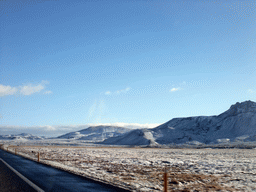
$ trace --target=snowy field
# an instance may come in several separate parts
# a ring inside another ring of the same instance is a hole
[[[152,148],[133,148],[111,147],[78,147],[56,146],[20,146],[16,149],[19,154],[36,160],[38,152],[40,152],[40,161],[47,164],[85,176],[98,180],[103,181],[128,188],[134,191],[163,191],[163,173],[166,168],[169,175],[168,185],[169,191],[256,191],[256,149],[174,149]],[[9,146],[8,150],[15,151],[15,147]]]

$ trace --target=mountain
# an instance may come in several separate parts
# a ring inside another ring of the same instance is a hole
[[[148,145],[153,146],[157,145],[151,131],[147,129],[137,129],[116,137],[112,137],[100,143],[103,144],[111,144],[116,145],[114,144],[121,145]]]
[[[163,144],[168,144],[173,143],[177,144],[184,143],[217,143],[235,141],[256,141],[256,103],[251,101],[246,101],[240,103],[238,102],[232,106],[226,111],[217,116],[202,116],[182,118],[175,118],[157,127],[152,129],[136,130],[130,132],[124,135],[114,138],[110,138],[101,143],[103,144],[124,145],[137,145],[150,143]],[[152,135],[149,139],[145,134],[145,133]]]
[[[31,134],[23,133],[19,134],[13,135],[0,135],[0,140],[41,140],[45,138],[39,136],[35,136]]]
[[[56,138],[63,139],[71,139],[84,140],[97,141],[101,141],[106,139],[112,137],[118,136],[122,134],[130,131],[132,129],[122,127],[112,126],[93,126],[76,132],[72,132],[62,135]]]

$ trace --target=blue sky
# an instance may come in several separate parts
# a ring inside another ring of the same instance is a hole
[[[1,129],[8,128],[30,127],[42,134],[50,127],[61,127],[70,126],[73,130],[77,126],[91,124],[112,123],[145,124],[150,127],[167,121],[175,117],[182,117],[204,115],[217,115],[225,111],[234,103],[249,100],[256,101],[255,51],[256,19],[256,4],[254,0],[205,0],[155,1],[115,0],[101,1],[97,0],[85,1],[16,1],[1,1],[0,33],[1,49],[0,53],[1,75],[0,87],[1,121]]]

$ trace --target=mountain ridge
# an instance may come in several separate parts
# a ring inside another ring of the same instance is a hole
[[[210,143],[215,143],[225,141],[234,141],[240,137],[249,138],[249,136],[256,135],[256,103],[249,100],[240,103],[238,102],[230,107],[228,110],[218,115],[208,116],[199,116],[180,118],[174,118],[152,129],[147,129],[153,134],[154,140],[157,144],[167,144],[174,143],[179,144],[183,143],[196,142],[209,144]],[[113,139],[108,139],[101,143],[103,144],[114,144]],[[142,139],[142,136],[137,135],[137,139]],[[134,143],[129,143],[132,145]]]
[[[37,136],[30,134],[26,133],[23,133],[19,134],[14,134],[4,135],[0,135],[0,139],[5,140],[42,140],[45,138],[43,137]]]
[[[238,102],[230,106],[229,109],[218,115],[206,116],[180,117],[173,118],[170,120],[154,128],[150,128],[132,129],[124,127],[104,125],[92,126],[78,131],[66,133],[65,134],[54,138],[57,139],[61,139],[82,140],[95,143],[115,145],[148,145],[152,146],[169,144],[196,143],[203,143],[207,144],[214,143],[240,141],[256,141],[256,103],[249,100],[240,103]],[[12,140],[40,140],[46,138],[24,133],[16,135],[0,135],[0,139],[5,140],[5,139]]]
[[[108,126],[101,125],[97,126],[92,126],[85,129],[80,130],[75,132],[71,132],[57,137],[59,139],[69,139],[86,140],[90,140],[97,141],[106,139],[110,137],[117,136],[130,131],[131,129],[123,127],[113,126]]]

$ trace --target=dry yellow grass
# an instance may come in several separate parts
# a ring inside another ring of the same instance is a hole
[[[224,175],[216,176],[186,171],[183,166],[161,165],[154,164],[148,165],[129,163],[122,163],[112,162],[108,156],[115,156],[115,158],[125,159],[124,151],[131,151],[135,150],[141,153],[149,153],[153,150],[157,158],[157,152],[163,149],[129,148],[113,147],[114,148],[102,147],[97,147],[51,146],[19,146],[19,151],[27,154],[35,158],[37,154],[40,150],[41,159],[57,162],[66,165],[75,167],[87,171],[92,169],[96,171],[100,171],[100,174],[104,174],[104,178],[108,180],[112,180],[113,182],[120,181],[129,185],[140,184],[140,188],[144,188],[141,185],[145,184],[148,188],[143,191],[162,191],[163,185],[163,174],[166,169],[168,170],[169,179],[168,186],[169,191],[240,191],[233,188],[223,185],[223,178],[227,178],[231,175]],[[109,152],[111,153],[105,156],[102,154]],[[168,153],[172,155],[172,152]],[[86,154],[86,156],[80,157]]]

